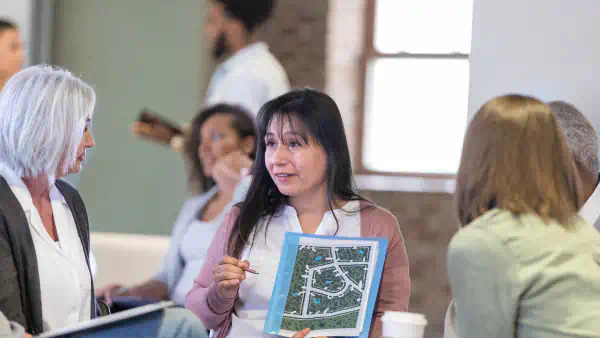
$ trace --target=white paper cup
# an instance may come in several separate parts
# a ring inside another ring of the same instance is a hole
[[[386,311],[381,319],[383,326],[382,333],[382,337],[387,338],[423,338],[426,325],[427,325],[427,321],[424,315],[415,313],[403,312],[398,312]]]

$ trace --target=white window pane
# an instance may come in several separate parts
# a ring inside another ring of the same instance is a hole
[[[468,59],[399,59],[391,58],[372,60],[368,71],[363,140],[363,166],[373,171],[440,174],[455,174],[459,163],[463,137],[467,121],[468,90],[469,84],[469,68]]]
[[[461,53],[470,54],[473,0],[377,0],[374,43],[377,50],[383,53],[397,53],[401,52],[414,53]]]

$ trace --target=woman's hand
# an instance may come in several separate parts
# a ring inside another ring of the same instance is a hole
[[[223,298],[231,299],[236,297],[240,286],[242,282],[246,278],[244,269],[249,268],[249,261],[241,261],[233,257],[228,256],[224,256],[220,263],[213,269],[213,279],[215,283],[217,283],[219,292]]]
[[[95,294],[96,298],[102,298],[103,301],[108,305],[112,305],[112,298],[120,294],[119,291],[120,291],[124,288],[121,285],[117,284],[109,284],[100,289],[96,290]]]
[[[232,194],[239,183],[242,177],[241,173],[242,169],[247,169],[252,166],[253,162],[246,154],[240,151],[234,151],[222,157],[215,165],[212,171],[212,176],[219,187],[220,192]]]
[[[34,337],[30,334],[26,333],[24,334],[24,338],[32,338]]]
[[[303,338],[307,336],[310,332],[310,330],[311,329],[307,328],[300,331],[298,332],[291,337],[294,338]],[[328,337],[320,336],[316,338],[326,338]]]

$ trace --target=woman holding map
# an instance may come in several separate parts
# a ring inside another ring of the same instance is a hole
[[[234,207],[216,234],[209,249],[206,260],[187,298],[186,307],[198,315],[206,327],[216,331],[216,337],[274,337],[263,332],[276,277],[286,232],[344,237],[387,237],[388,243],[382,276],[369,337],[379,337],[381,333],[381,316],[384,311],[406,311],[408,307],[410,287],[408,258],[397,220],[391,213],[366,200],[358,194],[353,181],[349,150],[339,109],[333,100],[323,93],[309,89],[293,91],[266,103],[258,115],[259,141],[255,164],[252,170],[253,178],[245,201]],[[309,332],[300,328],[294,337],[304,337]]]

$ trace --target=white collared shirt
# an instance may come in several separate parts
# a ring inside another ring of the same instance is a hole
[[[252,261],[251,267],[261,273],[259,275],[247,274],[246,278],[239,288],[238,300],[236,300],[232,314],[232,327],[227,337],[238,338],[274,337],[273,335],[265,334],[263,330],[276,277],[280,259],[272,259],[280,256],[286,232],[304,233],[295,209],[290,206],[285,206],[283,212],[271,219],[268,228],[268,238],[263,228],[252,244],[251,250],[248,245],[241,255],[242,260]],[[360,213],[354,211],[360,210],[360,201],[350,201],[341,209],[326,212],[315,234],[318,235],[350,237],[361,237],[361,218]],[[339,222],[339,228],[336,222],[336,217]]]
[[[23,209],[28,221],[36,253],[40,283],[43,327],[44,331],[59,329],[91,318],[91,277],[82,245],[72,213],[64,198],[56,186],[52,184],[49,191],[53,214],[59,241],[55,242],[46,231],[36,207],[34,205],[30,192],[20,177],[16,176],[13,171],[0,164],[0,175],[4,177]]]
[[[239,105],[248,110],[252,116],[256,116],[261,106],[268,101],[289,91],[290,87],[287,75],[283,67],[269,50],[267,44],[263,42],[257,42],[245,47],[218,66],[210,81],[205,101],[207,106],[223,103]]]
[[[598,185],[592,194],[579,211],[579,215],[587,221],[592,224],[596,227],[596,229],[600,230],[600,183]]]

